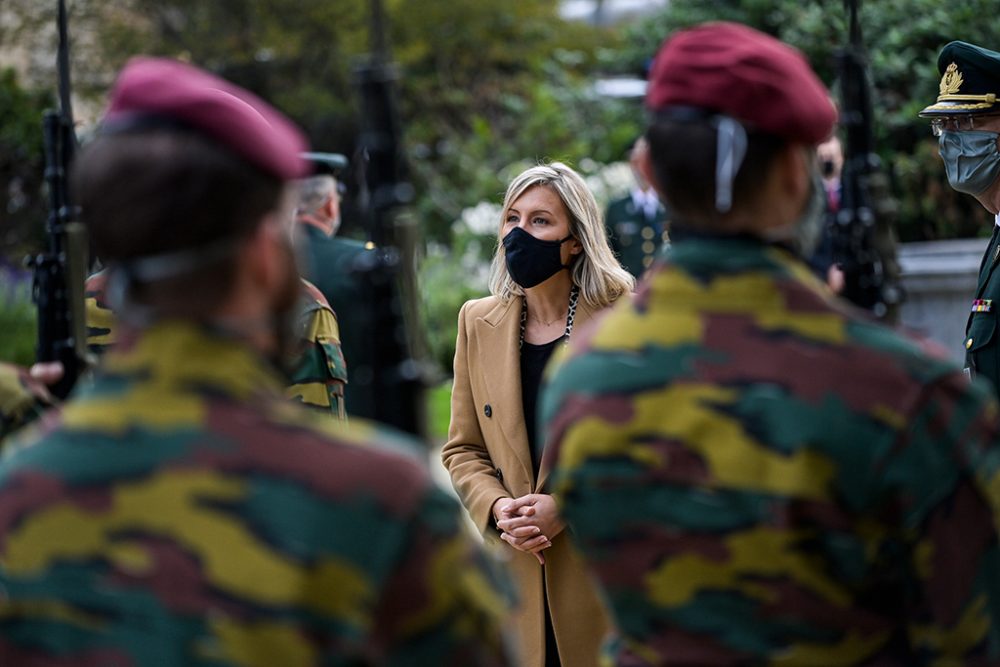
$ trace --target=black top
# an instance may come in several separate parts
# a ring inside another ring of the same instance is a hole
[[[544,443],[539,437],[537,419],[537,404],[540,385],[544,369],[557,345],[564,340],[566,336],[562,336],[550,342],[539,345],[531,344],[525,341],[521,346],[520,365],[523,409],[529,444],[533,459],[535,476],[538,474]]]

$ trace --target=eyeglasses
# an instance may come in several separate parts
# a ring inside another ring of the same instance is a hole
[[[989,116],[983,116],[963,115],[961,116],[944,116],[935,118],[930,121],[930,124],[933,136],[938,137],[945,131],[953,132],[960,131],[970,131],[976,129],[976,123],[979,122],[980,128],[985,123],[989,121],[1000,117],[995,115]]]

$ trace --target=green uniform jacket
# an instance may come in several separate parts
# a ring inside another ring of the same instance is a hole
[[[12,438],[0,466],[0,665],[167,666],[506,665],[500,646],[500,614],[506,605],[479,554],[461,530],[459,505],[432,483],[425,465],[403,452],[410,445],[359,420],[350,426],[333,422],[284,399],[282,383],[266,361],[237,342],[186,324],[163,322],[134,339],[124,334],[104,359],[93,384],[79,388],[73,400]]]
[[[355,240],[328,236],[311,224],[300,224],[307,238],[308,261],[305,274],[326,298],[343,324],[341,343],[344,357],[351,372],[350,383],[345,392],[346,409],[349,414],[370,418],[375,418],[375,400],[372,374],[375,332],[371,320],[371,309],[365,294],[365,288],[360,278],[351,269],[360,256],[369,251],[363,243]]]
[[[985,384],[969,384],[959,368],[835,299],[799,260],[786,251],[748,239],[677,239],[632,302],[621,302],[593,328],[573,339],[571,355],[550,377],[542,402],[557,497],[576,541],[602,585],[621,636],[608,650],[618,665],[773,665],[809,667],[1000,664],[1000,449],[997,442],[998,408]]]
[[[611,247],[623,267],[636,277],[640,277],[655,259],[664,243],[669,243],[669,236],[666,228],[667,218],[663,208],[658,209],[657,215],[652,219],[647,218],[642,210],[637,208],[631,195],[610,202],[606,212],[605,221]]]
[[[1000,305],[1000,262],[1000,227],[994,225],[993,235],[981,265],[976,295],[971,307],[971,311],[967,324],[965,344],[966,352],[966,367],[975,375],[989,381],[995,392],[1000,393],[1000,335],[997,330]]]
[[[340,335],[337,317],[321,293],[307,281],[303,280],[299,309],[300,357],[293,370],[286,392],[288,397],[339,419],[346,418],[344,397],[347,371],[340,344]],[[88,349],[100,357],[117,341],[119,327],[114,314],[106,300],[107,272],[102,270],[87,279],[85,289],[85,300]]]

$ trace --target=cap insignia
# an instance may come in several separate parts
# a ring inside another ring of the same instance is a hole
[[[958,92],[964,80],[960,71],[959,71],[956,63],[954,62],[948,65],[939,85],[939,95],[952,95]]]

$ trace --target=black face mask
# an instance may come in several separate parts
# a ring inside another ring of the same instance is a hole
[[[503,239],[506,267],[513,280],[523,288],[531,288],[543,282],[567,266],[562,264],[560,252],[561,245],[573,237],[569,235],[560,241],[548,241],[537,239],[520,227],[515,227]]]

